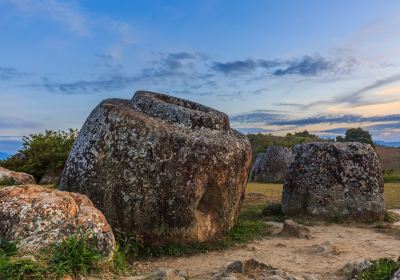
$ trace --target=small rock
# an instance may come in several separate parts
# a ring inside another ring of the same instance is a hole
[[[311,239],[311,235],[310,230],[306,227],[297,223],[290,219],[286,219],[288,220],[285,220],[283,228],[281,232],[282,235],[294,236],[294,237]]]
[[[311,274],[307,274],[305,275],[304,276],[304,280],[318,280],[318,279],[315,275]]]
[[[392,280],[400,280],[400,269],[398,270],[397,270],[393,276]]]
[[[334,246],[330,241],[326,241],[320,244],[315,244],[309,247],[308,248],[308,252],[312,254],[324,255],[325,256],[329,254],[335,255],[338,254],[336,246]]]
[[[224,265],[224,272],[227,273],[244,273],[244,263],[242,261],[238,260],[236,261],[230,262]]]
[[[279,242],[279,244],[278,242],[276,246],[279,247],[287,247],[287,244],[282,242]]]
[[[345,265],[342,269],[343,273],[352,277],[356,275],[366,269],[372,264],[370,261],[366,260],[359,262],[350,262]],[[398,279],[400,280],[400,278]]]
[[[158,280],[184,280],[187,278],[183,276],[182,277],[182,272],[170,269],[163,269],[161,268],[154,272],[151,279]]]
[[[283,280],[285,279],[277,275],[271,275],[273,276],[268,276],[263,279],[264,280]]]
[[[286,280],[302,280],[304,279],[293,275],[288,275],[286,278]]]

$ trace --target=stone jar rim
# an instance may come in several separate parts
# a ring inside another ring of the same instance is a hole
[[[226,131],[230,129],[229,119],[227,115],[221,112],[206,106],[187,100],[160,93],[145,91],[137,91],[131,99],[131,104],[133,109],[154,117],[160,118],[171,123],[175,123],[193,129],[197,129],[206,128],[216,130],[222,130]]]

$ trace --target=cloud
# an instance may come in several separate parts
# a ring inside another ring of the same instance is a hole
[[[214,86],[213,81],[209,80],[213,76],[190,71],[194,69],[194,62],[205,59],[204,55],[198,53],[180,52],[174,53],[160,53],[158,59],[151,62],[154,67],[141,69],[138,74],[130,75],[120,74],[121,67],[115,67],[106,61],[111,57],[107,55],[97,55],[107,68],[107,73],[101,74],[97,79],[85,79],[68,82],[61,82],[48,79],[44,79],[41,84],[36,85],[36,87],[43,87],[49,91],[67,94],[91,94],[101,92],[105,92],[118,90],[126,88],[136,83],[145,83],[153,85],[160,82],[169,83],[173,83],[180,81],[183,85],[187,79],[202,81],[202,84],[197,87],[210,86]]]
[[[26,76],[30,74],[21,72],[16,69],[8,67],[0,67],[0,81],[4,81],[21,78]]]
[[[313,56],[305,56],[298,58],[289,59],[285,60],[281,59],[274,59],[270,60],[260,59],[235,60],[230,62],[223,62],[213,61],[211,68],[213,71],[227,75],[248,74],[260,70],[268,70],[272,76],[278,77],[290,75],[305,76],[316,76],[326,72],[334,72],[339,73],[350,69],[356,64],[356,60],[350,57],[344,58],[332,57],[326,58],[317,54]]]
[[[313,57],[309,56],[305,56],[300,59],[293,60],[291,61],[287,61],[288,66],[284,68],[278,69],[273,72],[273,75],[278,76],[292,75],[309,76],[315,76],[328,71],[332,71],[335,69],[336,63],[328,60],[318,55]]]
[[[41,127],[39,123],[29,120],[24,119],[17,117],[4,116],[0,116],[0,132],[2,129],[6,129],[25,128],[39,128]]]
[[[77,6],[74,6],[72,2],[59,1],[53,0],[1,0],[2,3],[7,3],[12,4],[15,8],[24,13],[28,15],[37,15],[49,18],[67,27],[71,31],[77,34],[85,36],[89,34],[89,30],[90,20],[81,12]]]
[[[277,112],[273,110],[257,110],[259,111],[255,111],[247,113],[236,115],[230,117],[231,122],[242,123],[264,123],[266,124],[285,119],[286,117],[284,114]]]
[[[373,101],[364,99],[364,94],[370,91],[384,86],[390,84],[400,81],[400,74],[396,74],[379,80],[377,80],[350,93],[345,94],[337,96],[330,100],[318,101],[314,102],[304,105],[299,104],[298,107],[304,110],[312,107],[321,105],[340,104],[361,105],[382,104],[391,102],[394,100],[387,100],[383,98],[378,99],[374,99]]]
[[[400,121],[400,115],[390,115],[380,116],[364,117],[359,115],[349,114],[343,115],[322,115],[313,117],[297,119],[278,121],[271,124],[276,125],[299,125],[297,126],[306,125],[310,125],[326,123],[331,123],[329,124],[338,123],[346,123],[353,124],[351,123],[374,122],[385,122]]]

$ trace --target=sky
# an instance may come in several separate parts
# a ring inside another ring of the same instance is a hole
[[[107,1],[103,0],[0,0],[0,152],[15,153],[20,146],[22,136],[51,130],[79,129],[91,111],[101,100],[113,97],[130,99],[137,90],[157,91],[198,102],[226,113],[230,116],[231,126],[243,132],[265,132],[279,135],[306,129],[323,137],[332,137],[343,134],[347,128],[360,126],[370,131],[375,140],[400,141],[400,1],[338,0],[281,0],[277,1],[259,0],[244,1],[240,0],[134,0]]]

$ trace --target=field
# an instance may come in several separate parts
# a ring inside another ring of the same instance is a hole
[[[246,191],[248,193],[259,193],[265,195],[269,201],[280,201],[282,192],[282,184],[272,184],[252,183],[248,183]],[[400,209],[400,183],[385,183],[385,203],[387,209]]]

